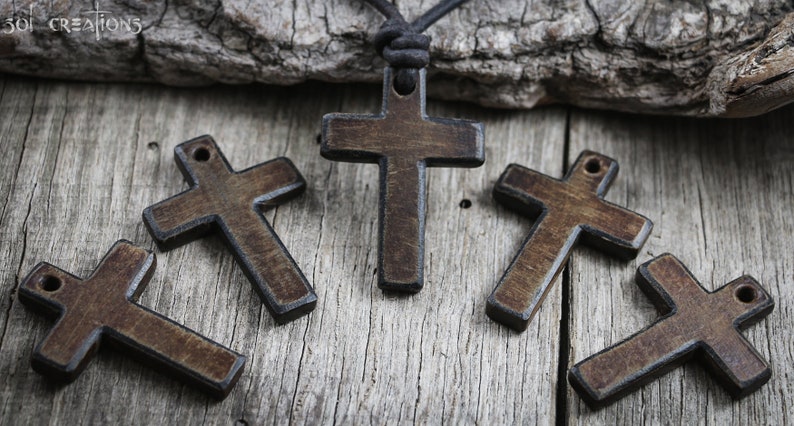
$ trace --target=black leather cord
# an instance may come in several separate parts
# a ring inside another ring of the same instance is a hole
[[[387,61],[391,67],[396,70],[394,83],[396,91],[403,95],[410,94],[416,86],[417,70],[426,67],[429,63],[429,52],[430,38],[421,33],[438,20],[468,0],[443,0],[414,21],[409,24],[393,3],[387,0],[364,0],[384,15],[387,19],[373,38],[373,43],[379,55]]]

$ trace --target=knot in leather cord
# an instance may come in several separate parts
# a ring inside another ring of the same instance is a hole
[[[429,52],[430,38],[413,30],[410,25],[403,20],[395,19],[387,19],[373,39],[373,43],[381,57],[385,59],[391,67],[397,70],[395,78],[395,88],[398,93],[405,95],[410,93],[415,89],[417,70],[426,67],[429,63]]]

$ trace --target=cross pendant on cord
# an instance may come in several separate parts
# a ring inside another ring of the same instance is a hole
[[[323,119],[321,155],[329,160],[379,164],[380,170],[378,285],[383,289],[417,293],[423,287],[423,267],[426,192],[426,166],[463,167],[479,167],[484,161],[483,124],[473,121],[456,119],[427,117],[425,112],[426,96],[426,70],[420,70],[416,88],[408,95],[399,95],[393,87],[392,68],[385,68],[382,110],[380,114],[364,115],[335,113],[325,115]]]

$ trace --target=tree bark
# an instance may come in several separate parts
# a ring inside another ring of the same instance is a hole
[[[486,106],[521,108],[560,102],[587,107],[660,114],[733,117],[757,115],[788,103],[794,94],[794,7],[790,0],[713,0],[702,2],[649,0],[642,2],[610,0],[471,0],[426,31],[432,37],[429,94],[444,99],[473,101]],[[231,84],[260,83],[287,85],[312,80],[335,82],[379,82],[384,61],[378,58],[369,40],[384,18],[360,0],[245,1],[241,0],[174,0],[166,2],[39,0],[17,0],[0,5],[0,71],[34,76],[97,81],[151,81],[180,86],[204,85],[218,82]],[[409,20],[427,10],[435,2],[403,0],[397,4]]]

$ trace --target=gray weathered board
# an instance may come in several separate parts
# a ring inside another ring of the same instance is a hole
[[[655,422],[778,424],[794,420],[793,358],[794,232],[794,107],[749,120],[722,121],[634,116],[558,108],[521,112],[489,110],[462,104],[430,102],[429,114],[480,119],[486,124],[487,163],[479,169],[431,169],[429,175],[425,289],[413,296],[385,294],[376,288],[377,166],[330,162],[320,157],[317,137],[324,112],[377,112],[380,101],[379,86],[219,87],[187,90],[148,85],[83,84],[6,77],[0,80],[0,369],[0,423],[250,423],[555,423],[622,423]],[[213,135],[237,170],[283,154],[290,157],[308,181],[306,194],[266,214],[320,298],[314,313],[286,325],[276,325],[219,239],[207,238],[158,256],[158,269],[140,302],[249,357],[242,379],[226,400],[219,403],[192,388],[111,351],[103,351],[77,380],[66,387],[55,385],[31,370],[28,358],[52,323],[21,307],[15,291],[22,277],[42,259],[79,274],[88,274],[116,239],[127,238],[150,249],[155,247],[139,218],[144,207],[186,188],[173,161],[173,146],[205,132]],[[754,274],[778,301],[771,316],[745,333],[775,370],[772,380],[757,393],[735,403],[697,364],[678,369],[600,412],[588,410],[562,379],[569,365],[637,331],[656,317],[654,310],[632,281],[636,265],[665,251],[673,252],[710,290],[744,273]],[[485,300],[532,225],[528,220],[495,204],[489,191],[506,164],[516,162],[557,177],[585,147],[618,159],[621,172],[607,199],[649,216],[657,226],[637,261],[622,262],[583,248],[576,249],[561,279],[525,333],[515,333],[485,317]]]

